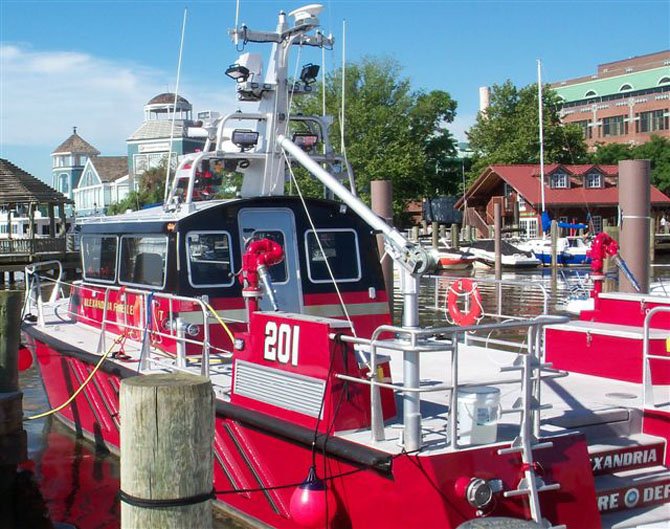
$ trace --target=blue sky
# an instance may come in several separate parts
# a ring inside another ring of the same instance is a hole
[[[180,93],[192,101],[195,111],[209,109],[226,111],[236,108],[232,83],[222,73],[238,56],[226,32],[234,26],[235,4],[233,0],[172,1],[0,0],[0,155],[50,182],[51,168],[50,154],[78,125],[80,134],[106,155],[125,154],[125,140],[143,120],[142,106],[155,94],[174,89],[183,9],[188,7],[188,14]],[[478,1],[332,0],[323,2],[322,26],[336,37],[335,51],[327,53],[327,69],[341,66],[342,23],[346,21],[346,60],[355,62],[363,56],[391,56],[398,61],[415,89],[448,91],[458,103],[457,118],[450,128],[459,139],[473,122],[478,108],[479,87],[511,80],[519,87],[536,81],[536,58],[543,61],[543,81],[549,82],[593,74],[598,64],[670,48],[670,0],[550,1]],[[241,0],[240,21],[255,29],[274,29],[278,10],[289,11],[310,2]],[[303,54],[302,62],[320,62],[320,55]]]

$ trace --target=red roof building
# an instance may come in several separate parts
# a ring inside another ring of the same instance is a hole
[[[500,203],[504,228],[516,225],[525,230],[529,238],[540,234],[540,216],[542,209],[542,188],[544,192],[545,209],[552,219],[572,223],[584,223],[589,225],[589,231],[596,233],[602,230],[604,221],[611,225],[616,224],[618,201],[618,165],[572,165],[550,164],[545,166],[544,188],[541,183],[540,166],[533,164],[491,165],[469,186],[463,198],[456,203],[456,207],[464,210],[465,224],[476,227],[482,236],[488,237],[488,226],[493,225],[493,210],[495,202]],[[652,215],[670,207],[670,198],[653,186],[651,190]]]

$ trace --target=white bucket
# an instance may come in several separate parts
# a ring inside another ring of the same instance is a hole
[[[497,438],[497,429],[500,412],[500,389],[493,387],[485,386],[463,388],[458,390],[458,427],[457,427],[459,443],[465,445],[477,445],[495,443]]]

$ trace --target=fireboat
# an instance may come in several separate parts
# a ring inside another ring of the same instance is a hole
[[[259,55],[245,51],[229,69],[239,101],[255,103],[256,111],[211,115],[188,133],[207,140],[202,151],[181,158],[163,205],[122,215],[89,219],[81,225],[82,279],[70,284],[35,267],[27,269],[24,341],[39,366],[50,405],[62,422],[112,451],[119,451],[119,389],[122,379],[156,373],[191,372],[211,379],[216,397],[214,477],[215,505],[258,527],[383,529],[554,528],[581,529],[639,527],[669,519],[670,482],[667,445],[670,434],[669,377],[665,342],[670,324],[668,298],[597,293],[596,309],[576,322],[546,313],[546,298],[540,314],[524,317],[505,315],[503,300],[506,291],[526,292],[537,285],[469,278],[445,281],[442,293],[448,320],[440,327],[421,325],[419,292],[437,264],[429,252],[380,219],[357,197],[347,158],[334,152],[329,140],[330,117],[292,114],[290,100],[310,92],[318,74],[314,65],[306,64],[297,80],[288,77],[289,52],[298,47],[331,48],[334,39],[319,30],[320,5],[313,4],[279,15],[275,31],[254,31],[243,25],[230,31],[238,48],[253,42],[272,45],[267,69]],[[399,274],[403,321],[394,325],[381,271],[377,233]],[[324,185],[328,199],[303,198],[294,173],[300,167]],[[297,487],[305,482],[317,485],[326,498],[322,509],[292,501]],[[242,183],[236,196],[221,199],[237,177]],[[298,194],[287,194],[287,181]]]

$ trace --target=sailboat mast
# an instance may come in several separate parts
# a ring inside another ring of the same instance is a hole
[[[540,169],[541,191],[541,205],[542,213],[545,213],[545,200],[544,169],[544,156],[543,133],[543,106],[542,93],[541,70],[541,62],[538,58],[537,63],[538,104],[539,126],[540,159]]]

